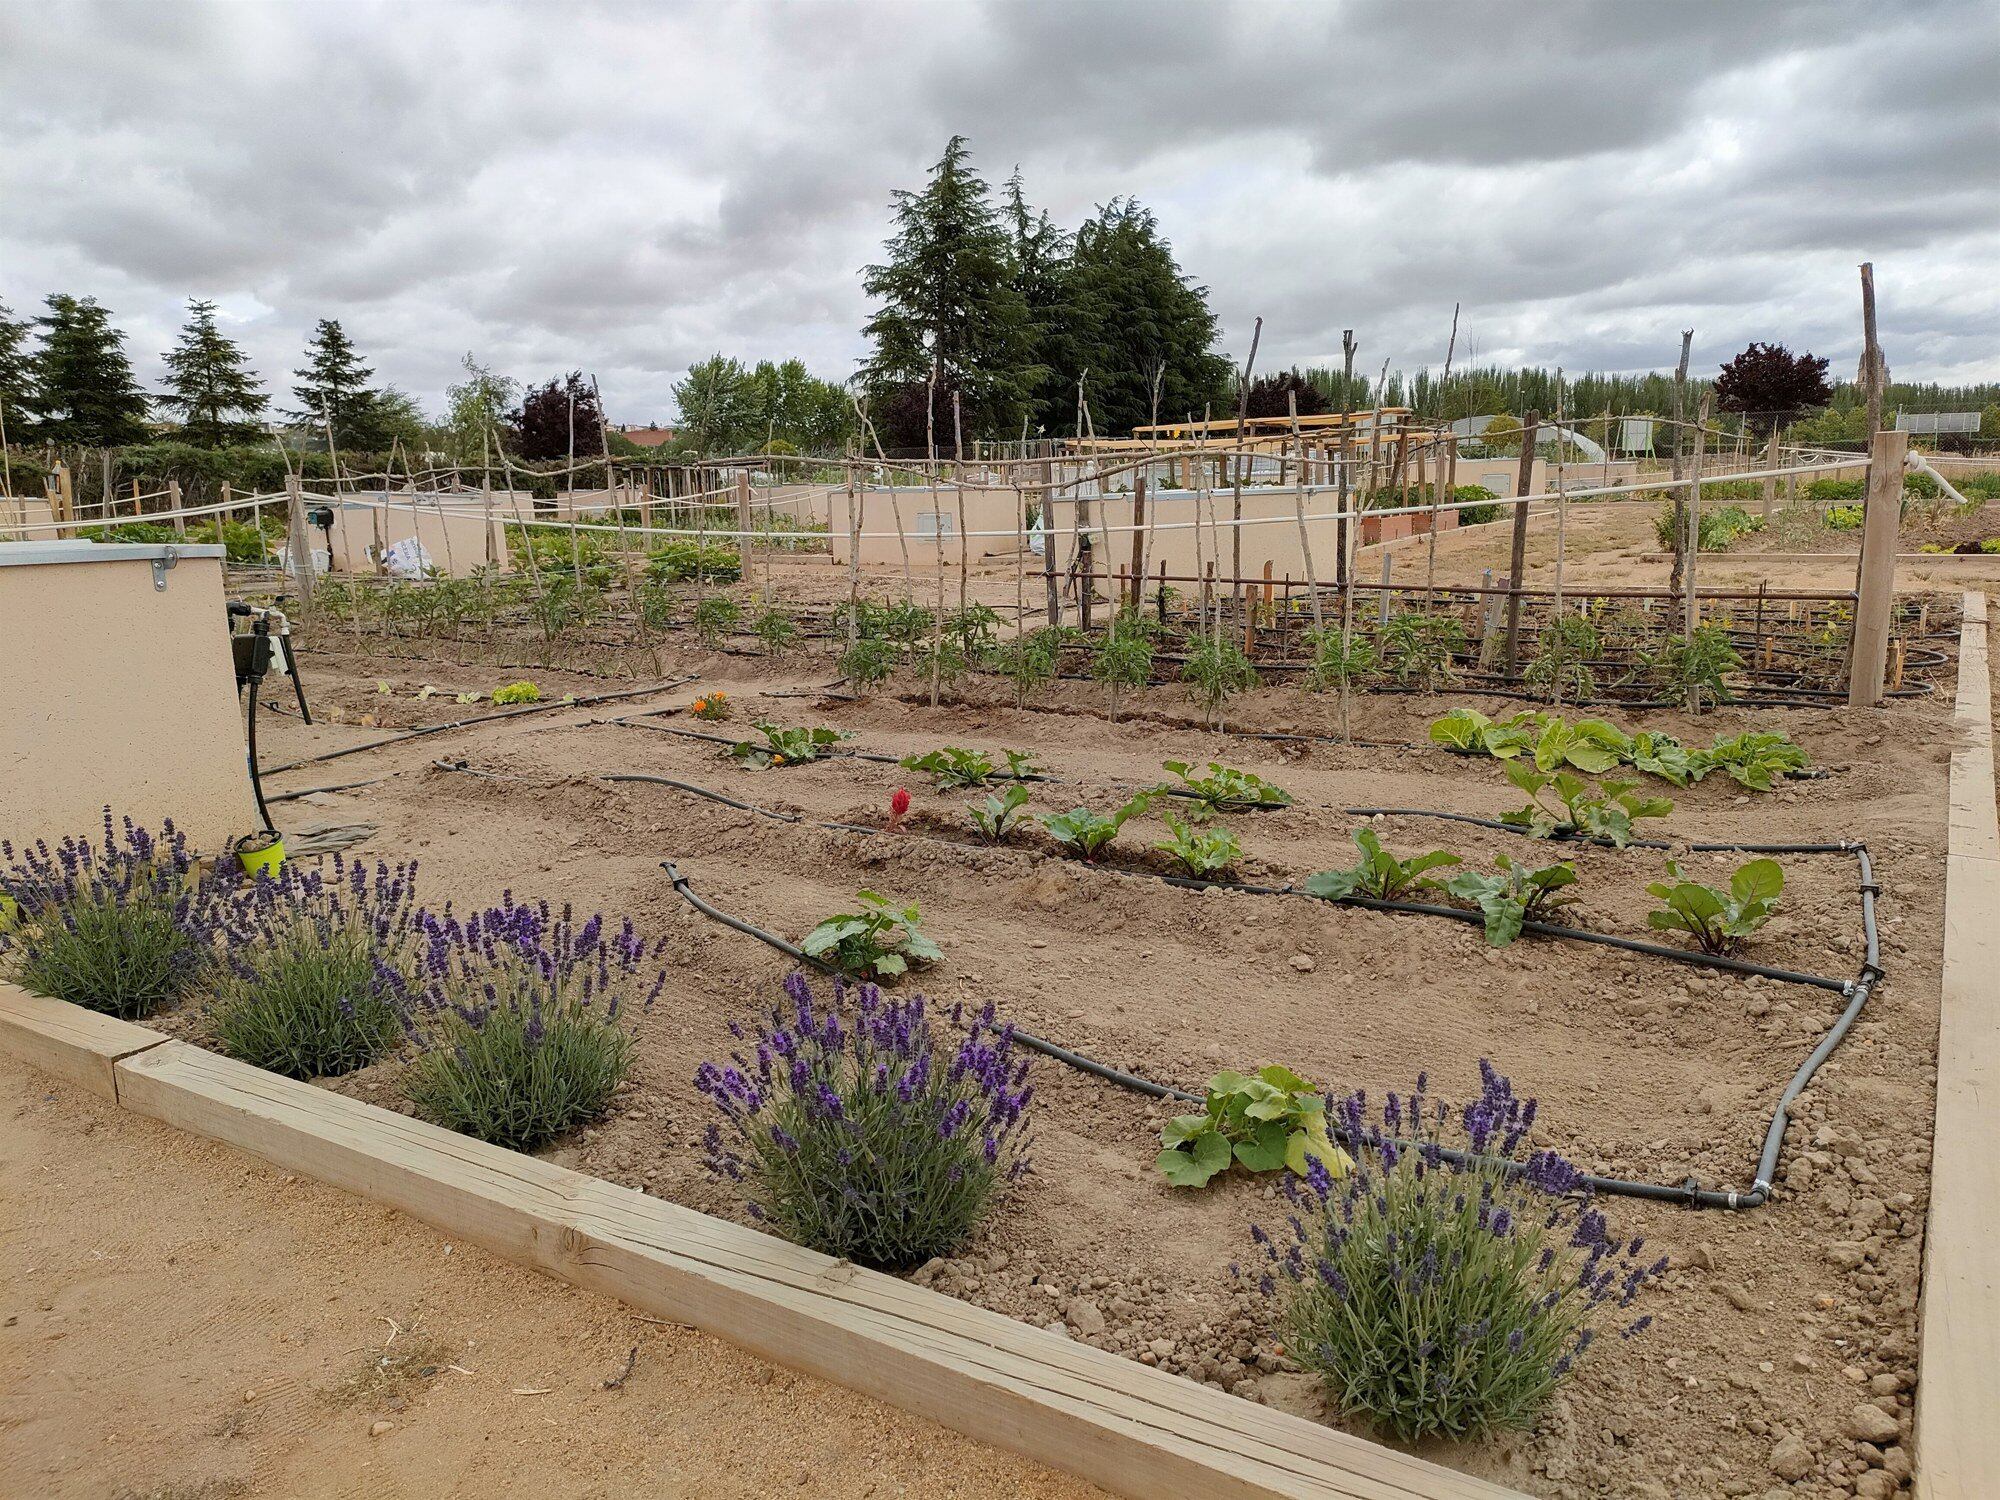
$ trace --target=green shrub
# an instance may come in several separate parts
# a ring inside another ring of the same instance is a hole
[[[1859,504],[1837,504],[1828,507],[1824,516],[1825,524],[1831,529],[1839,531],[1852,531],[1861,529],[1865,519],[1865,508]]]
[[[1516,1098],[1507,1080],[1482,1061],[1483,1093],[1464,1109],[1446,1151],[1444,1105],[1430,1106],[1423,1075],[1407,1101],[1391,1092],[1377,1122],[1356,1094],[1334,1111],[1357,1160],[1353,1171],[1338,1179],[1317,1163],[1309,1164],[1303,1188],[1282,1182],[1295,1209],[1283,1245],[1259,1226],[1252,1237],[1267,1266],[1257,1284],[1276,1304],[1283,1347],[1304,1369],[1320,1377],[1340,1410],[1365,1416],[1402,1441],[1469,1438],[1497,1430],[1529,1428],[1607,1324],[1667,1268],[1665,1258],[1642,1261],[1643,1240],[1621,1243],[1582,1190],[1581,1174],[1559,1157],[1528,1145],[1536,1104]],[[1629,1339],[1651,1323],[1642,1316],[1618,1330]]]
[[[864,690],[884,680],[890,675],[895,663],[895,650],[888,641],[880,637],[864,636],[843,651],[837,660],[837,669],[846,682]]]
[[[668,542],[650,551],[646,568],[647,576],[655,582],[677,582],[700,578],[706,582],[733,583],[741,579],[741,553],[733,546],[718,542],[706,543],[684,540]]]
[[[705,1133],[705,1164],[717,1177],[743,1187],[751,1216],[796,1243],[872,1268],[900,1272],[957,1252],[987,1215],[998,1191],[1028,1169],[1025,1115],[1034,1093],[1013,1053],[1011,1031],[996,1024],[991,1005],[975,1016],[956,1050],[939,1044],[922,996],[898,1004],[865,983],[854,992],[851,1024],[837,1004],[819,1008],[802,974],[785,980],[786,997],[745,1040],[749,1057],[701,1065],[694,1081],[722,1115]]]
[[[717,595],[702,599],[696,606],[693,616],[693,624],[697,638],[704,646],[715,648],[720,646],[741,621],[742,611],[739,604],[726,596]]]
[[[1135,611],[1121,611],[1112,621],[1092,657],[1090,671],[1094,679],[1107,685],[1110,699],[1109,712],[1114,723],[1119,717],[1121,692],[1145,686],[1152,675],[1154,649],[1150,633]]]
[[[1397,614],[1381,629],[1378,649],[1389,674],[1398,685],[1429,692],[1451,679],[1453,656],[1468,649],[1462,624],[1452,616],[1410,611]]]

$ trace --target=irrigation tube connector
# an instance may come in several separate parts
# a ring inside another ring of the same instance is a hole
[[[1857,859],[1866,955],[1857,978],[1846,981],[1679,950],[1605,934],[1585,934],[1550,924],[1526,922],[1523,930],[1594,941],[1637,952],[1724,969],[1833,990],[1848,1001],[1840,1017],[1789,1079],[1767,1128],[1750,1190],[1702,1188],[1694,1178],[1674,1186],[1584,1173],[1580,1180],[1593,1192],[1686,1206],[1741,1211],[1765,1206],[1770,1201],[1792,1104],[1847,1034],[1885,973],[1880,963],[1875,905],[1878,889],[1866,845],[1857,843],[1762,844],[1696,843],[1691,851],[1813,854],[1850,853]],[[1014,1034],[1023,1045],[1075,1069],[1149,1097],[1199,1103],[1204,1096],[1114,1068],[1018,1029]],[[670,859],[660,862],[677,892],[702,914],[822,972],[838,972],[785,939],[721,910],[698,895]],[[749,805],[706,789],[660,777],[627,773],[601,775],[598,780],[658,783],[784,821],[804,820]],[[1349,898],[1339,903],[1480,922],[1480,914],[1424,904]],[[1151,877],[1182,888],[1220,888],[1246,894],[1271,895],[1301,894],[1296,887],[1240,885],[1172,876]],[[1518,1162],[1441,1149],[1442,1158],[1460,1165],[1477,1162],[1512,1175],[1522,1170]],[[820,824],[825,827],[868,833],[884,832],[859,825]]]

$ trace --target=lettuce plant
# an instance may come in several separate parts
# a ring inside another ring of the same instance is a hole
[[[1101,815],[1079,806],[1065,813],[1040,815],[1041,824],[1059,846],[1087,861],[1093,861],[1111,842],[1129,819],[1144,812],[1150,804],[1151,793],[1140,793],[1109,816]]]
[[[1482,1094],[1461,1110],[1446,1153],[1448,1109],[1425,1098],[1425,1077],[1407,1101],[1390,1094],[1376,1122],[1357,1093],[1336,1111],[1356,1164],[1344,1177],[1309,1161],[1302,1187],[1287,1178],[1282,1187],[1294,1206],[1283,1245],[1259,1225],[1251,1235],[1263,1263],[1258,1285],[1273,1301],[1286,1354],[1323,1380],[1328,1395],[1342,1410],[1365,1416],[1404,1442],[1529,1428],[1608,1324],[1626,1339],[1643,1332],[1651,1317],[1625,1322],[1621,1315],[1666,1267],[1666,1259],[1643,1260],[1644,1240],[1621,1241],[1583,1193],[1580,1175],[1563,1159],[1528,1145],[1537,1107],[1482,1061]]]
[[[17,851],[10,842],[0,841],[0,889],[11,901],[10,921],[0,928],[0,970],[27,990],[127,1019],[143,1019],[179,1001],[193,986],[209,960],[233,876],[202,874],[183,837],[169,819],[157,837],[127,817],[117,826],[108,807],[104,809],[101,839],[67,836],[52,851],[43,841]]]
[[[1254,1173],[1288,1170],[1302,1176],[1314,1162],[1333,1177],[1346,1174],[1352,1161],[1327,1135],[1325,1099],[1305,1080],[1282,1066],[1270,1065],[1249,1076],[1230,1071],[1219,1072],[1208,1082],[1203,1112],[1173,1117],[1163,1129],[1156,1165],[1172,1187],[1201,1187],[1235,1163]]]
[[[1241,857],[1241,848],[1235,836],[1226,829],[1198,829],[1167,814],[1163,816],[1171,837],[1154,844],[1152,848],[1169,853],[1190,877],[1205,877],[1235,864]]]
[[[921,931],[919,906],[915,901],[900,908],[878,893],[864,889],[857,894],[859,911],[832,915],[815,926],[800,943],[802,951],[850,977],[890,979],[944,957],[941,948]]]
[[[1732,874],[1727,891],[1689,880],[1676,862],[1667,861],[1668,881],[1651,883],[1646,891],[1664,904],[1662,908],[1648,913],[1647,925],[1654,930],[1686,932],[1705,953],[1726,954],[1767,923],[1777,911],[1785,882],[1780,864],[1769,857],[1747,861]]]
[[[543,696],[537,685],[531,681],[524,680],[502,686],[494,691],[491,701],[497,706],[507,706],[539,702]]]
[[[1005,841],[1020,811],[1030,801],[1031,793],[1025,785],[1014,783],[997,795],[989,793],[981,803],[968,804],[968,811],[978,831],[988,842],[998,844]]]
[[[1356,867],[1319,872],[1308,877],[1302,889],[1309,895],[1336,901],[1355,895],[1393,902],[1422,891],[1439,889],[1444,882],[1426,875],[1428,870],[1461,864],[1461,856],[1438,849],[1402,861],[1382,847],[1374,829],[1363,827],[1354,831],[1353,840],[1363,855]]]
[[[1595,783],[1565,770],[1548,775],[1523,762],[1509,762],[1504,768],[1507,778],[1531,796],[1526,807],[1501,814],[1500,821],[1541,838],[1571,836],[1604,841],[1622,849],[1633,839],[1635,819],[1668,817],[1674,805],[1670,798],[1637,796],[1635,781],[1609,780]],[[1546,799],[1553,794],[1555,807]]]
[[[727,753],[744,765],[760,769],[805,763],[822,759],[836,743],[848,737],[845,732],[822,726],[791,728],[780,727],[766,720],[755,720],[751,726],[764,736],[764,742],[748,741],[738,742],[729,747]]]
[[[726,1064],[702,1063],[694,1081],[723,1117],[706,1131],[705,1166],[746,1192],[750,1216],[799,1244],[879,1270],[903,1271],[959,1249],[986,1215],[997,1191],[1028,1169],[1027,1114],[1033,1095],[1025,1060],[1014,1059],[1011,1029],[997,1024],[991,1006],[973,1016],[956,1048],[939,1041],[922,996],[898,1004],[867,983],[852,992],[852,1025],[839,1016],[847,997],[836,982],[832,1003],[820,1007],[801,973],[785,980],[786,999],[770,1011],[752,1036],[731,1025],[746,1047]],[[953,1025],[967,1020],[955,1007]]]
[[[1167,783],[1160,789],[1176,796],[1189,796],[1199,801],[1211,812],[1284,807],[1294,802],[1289,792],[1257,775],[1213,762],[1208,763],[1208,776],[1193,776],[1191,763],[1180,761],[1162,762],[1164,768],[1182,783],[1178,789]]]
[[[1575,898],[1561,892],[1578,881],[1574,867],[1565,861],[1537,868],[1515,863],[1503,854],[1495,857],[1500,873],[1491,875],[1465,870],[1450,878],[1445,886],[1450,895],[1478,906],[1484,916],[1486,939],[1492,947],[1505,947],[1518,938],[1526,921],[1547,921],[1559,907],[1574,903]]]

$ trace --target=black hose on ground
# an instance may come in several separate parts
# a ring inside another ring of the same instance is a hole
[[[472,716],[447,723],[420,727],[361,744],[331,751],[265,769],[263,774],[277,774],[434,734],[562,708],[578,708],[600,703],[667,691],[698,679],[699,673],[662,683],[634,689],[578,697],[566,702],[560,700],[508,708],[494,713]]]
[[[1868,955],[1858,979],[1844,986],[1850,1001],[1843,1014],[1788,1082],[1768,1127],[1751,1190],[1703,1189],[1692,1179],[1679,1185],[1654,1183],[1583,1173],[1581,1183],[1592,1192],[1685,1206],[1742,1211],[1768,1204],[1792,1102],[1839,1044],[1863,1008],[1881,976],[1874,912],[1875,885],[1865,848],[1851,846],[1861,864],[1864,932]],[[1013,1032],[1024,1046],[1088,1074],[1149,1097],[1199,1103],[1204,1096],[1118,1070],[1027,1032]],[[786,940],[720,910],[696,894],[672,861],[661,861],[677,891],[701,913],[825,973],[836,972]],[[1525,1169],[1521,1162],[1440,1148],[1441,1157],[1458,1165],[1477,1164],[1515,1176]],[[1332,1134],[1344,1143],[1352,1144],[1347,1131],[1336,1126]]]

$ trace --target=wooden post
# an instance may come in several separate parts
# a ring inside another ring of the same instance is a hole
[[[1901,431],[1877,431],[1872,435],[1862,538],[1859,593],[1853,624],[1852,657],[1848,695],[1849,706],[1872,707],[1881,701],[1887,661],[1904,466],[1909,434]]]
[[[179,513],[182,507],[182,491],[178,479],[171,477],[168,481],[168,492],[169,508],[172,513],[172,523],[176,535],[184,538],[186,534],[186,520]]]
[[[1525,574],[1525,553],[1527,537],[1527,504],[1515,503],[1512,523],[1509,576],[1511,587],[1508,599],[1503,661],[1503,674],[1511,680],[1515,674],[1517,665],[1520,605],[1520,592]],[[1532,490],[1533,469],[1539,414],[1530,409],[1523,424],[1521,454],[1517,474],[1516,499],[1528,495]]]
[[[750,475],[747,468],[739,468],[736,475],[737,528],[742,534],[739,547],[740,565],[743,578],[750,579],[752,571],[752,521]],[[934,538],[937,548],[939,565],[942,566],[942,538]]]
[[[1130,566],[1131,578],[1130,604],[1136,609],[1140,604],[1145,574],[1144,548],[1146,520],[1146,475],[1142,473],[1134,477],[1133,490],[1133,529]]]
[[[287,547],[292,563],[302,604],[307,608],[311,608],[315,578],[310,536],[298,475],[287,477],[287,506],[288,524]]]
[[[73,474],[68,462],[60,461],[56,465],[57,486],[53,496],[55,520],[62,523],[72,523],[75,519],[75,499]],[[74,530],[66,525],[58,528],[55,534],[59,537],[74,537]]]

